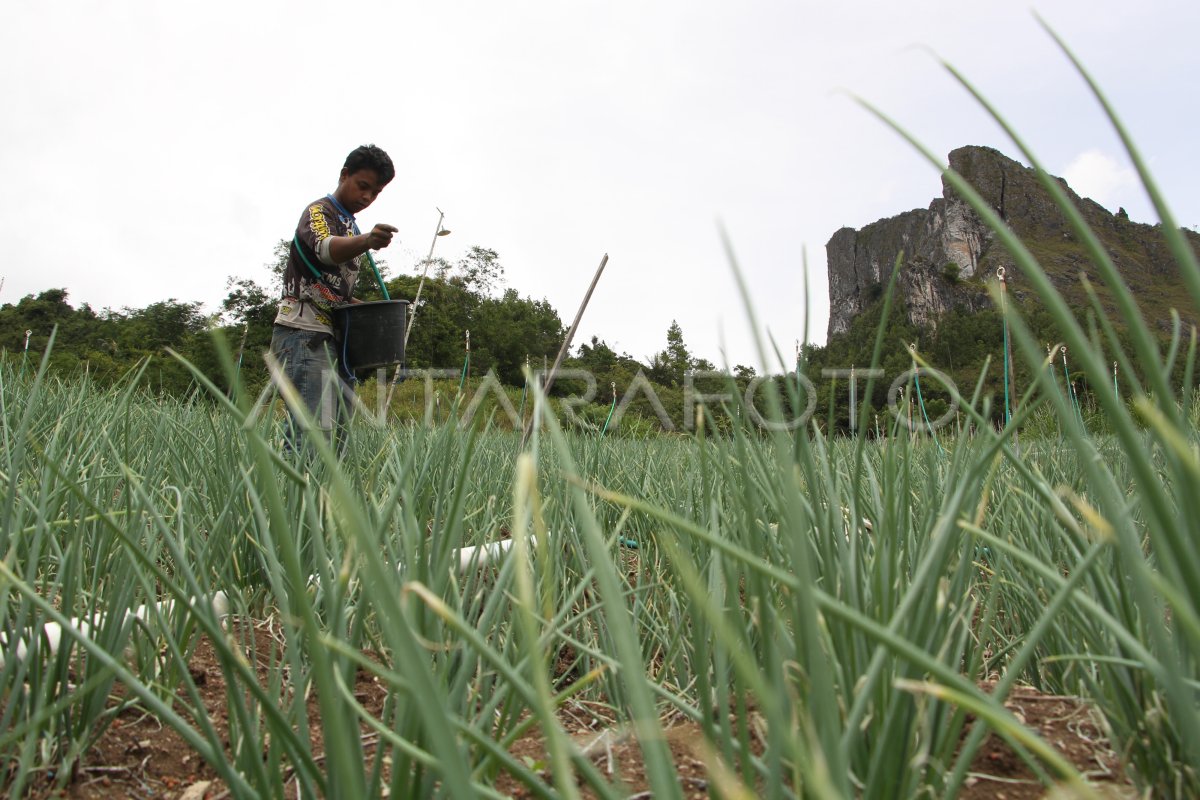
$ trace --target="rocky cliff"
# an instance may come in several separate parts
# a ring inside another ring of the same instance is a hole
[[[1009,293],[1019,302],[1030,294],[1010,255],[976,214],[943,178],[943,196],[932,201],[928,209],[918,209],[869,224],[860,230],[842,228],[826,243],[831,310],[828,336],[845,333],[854,317],[879,297],[901,253],[902,261],[897,283],[911,323],[931,329],[950,308],[980,309],[991,305],[983,281],[995,279],[997,267],[1005,267]],[[1082,272],[1095,284],[1104,305],[1113,308],[1082,245],[1076,241],[1062,212],[1038,181],[1034,171],[990,148],[968,146],[949,153],[949,166],[964,177],[998,213],[1031,250],[1068,301],[1081,307],[1086,300],[1079,280]],[[1197,319],[1158,227],[1131,222],[1122,210],[1114,215],[1090,199],[1077,196],[1062,179],[1058,179],[1105,246],[1153,325],[1169,329],[1170,308],[1178,309],[1187,320]],[[1195,247],[1200,238],[1187,232]]]

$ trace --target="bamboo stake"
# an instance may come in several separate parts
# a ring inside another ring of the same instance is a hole
[[[608,253],[603,256],[569,330],[558,352],[556,359],[547,376],[542,388],[542,394],[548,396],[556,373],[567,352],[595,288],[608,261]],[[524,428],[520,446],[523,448],[531,432],[536,414],[534,414]]]
[[[427,276],[429,268],[432,262],[432,256],[438,239],[442,234],[442,225],[444,218],[444,214],[439,207],[439,218],[427,257],[425,261],[425,266],[418,289],[411,306],[411,310],[405,331],[404,340],[404,345],[406,346],[415,320],[416,312],[425,280]]]
[[[407,312],[408,320],[405,328],[402,351],[407,352],[407,345],[415,319],[418,305],[426,278],[430,267],[435,246],[439,237],[444,235],[442,226],[444,219],[444,212],[438,207],[439,218],[427,257],[422,275],[414,300],[409,304]],[[400,363],[396,368],[392,379],[389,384],[381,414],[381,418],[385,421],[395,389],[405,370],[405,363]]]

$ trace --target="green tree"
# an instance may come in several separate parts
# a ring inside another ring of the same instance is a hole
[[[565,329],[557,313],[547,301],[523,297],[513,288],[496,295],[496,290],[503,285],[504,269],[496,252],[476,245],[461,259],[453,264],[443,259],[435,259],[430,266],[431,276],[422,283],[419,275],[400,276],[389,283],[391,297],[414,301],[419,287],[422,299],[409,310],[415,317],[406,352],[408,367],[456,369],[464,362],[466,330],[471,332],[471,374],[480,375],[493,368],[501,382],[513,385],[523,384],[522,370],[526,357],[540,361],[543,357],[552,358],[561,344]]]
[[[545,300],[537,301],[519,296],[516,290],[509,288],[498,298],[484,297],[474,311],[472,322],[474,352],[471,357],[480,374],[494,367],[501,382],[513,385],[522,385],[522,369],[526,356],[535,359],[555,356],[565,334],[565,329],[555,310]]]
[[[443,260],[437,260],[437,269],[435,273],[439,278],[448,282],[458,284],[480,295],[490,295],[505,284],[504,269],[500,262],[496,251],[479,246],[472,246],[466,255],[452,265]]]
[[[665,349],[652,356],[648,376],[652,382],[675,388],[682,386],[686,372],[694,367],[693,359],[683,339],[683,333],[677,321],[673,320],[666,333],[667,344]]]

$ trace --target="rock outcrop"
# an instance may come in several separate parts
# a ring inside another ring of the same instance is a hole
[[[976,310],[992,304],[983,284],[1004,266],[1010,292],[1019,300],[1029,293],[1008,251],[995,240],[994,234],[943,177],[943,196],[932,201],[928,209],[918,209],[869,224],[860,230],[842,228],[826,243],[831,310],[828,333],[829,337],[848,331],[852,319],[879,297],[900,257],[901,261],[897,284],[912,323],[931,330],[946,312],[954,308]],[[988,147],[967,146],[949,153],[949,165],[969,182],[1031,250],[1068,301],[1081,306],[1085,301],[1079,279],[1081,273],[1100,283],[1084,247],[1077,241],[1064,215],[1038,180],[1034,171]],[[1147,314],[1160,328],[1168,324],[1170,308],[1178,308],[1185,318],[1196,319],[1175,265],[1158,227],[1130,222],[1122,209],[1114,215],[1093,201],[1078,196],[1059,178],[1067,193],[1102,242]],[[1194,246],[1200,238],[1188,232]]]

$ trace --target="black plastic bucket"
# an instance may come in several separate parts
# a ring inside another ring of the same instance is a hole
[[[335,310],[335,322],[341,343],[340,350],[343,364],[347,371],[354,373],[401,363],[404,358],[404,340],[408,300],[385,300],[364,303],[343,305]]]

